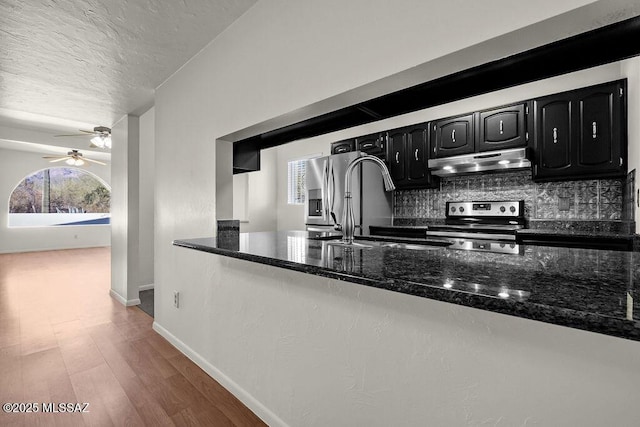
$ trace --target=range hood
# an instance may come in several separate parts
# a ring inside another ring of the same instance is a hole
[[[511,149],[470,154],[438,159],[432,159],[428,160],[428,166],[432,175],[443,176],[448,176],[478,172],[512,169],[530,168],[531,163],[528,157],[528,152],[527,148],[518,148],[516,149]]]

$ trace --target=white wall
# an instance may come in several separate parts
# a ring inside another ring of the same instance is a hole
[[[139,200],[140,189],[139,172],[140,165],[139,117],[129,115],[124,117],[112,126],[112,163],[111,234],[111,295],[125,305],[135,305],[140,303],[138,296],[140,283],[139,278],[140,216],[139,211],[140,207]]]
[[[0,253],[91,247],[104,246],[110,246],[110,225],[20,228],[8,228],[9,201],[11,194],[15,188],[25,177],[50,166],[42,157],[41,153],[4,149],[0,149]],[[94,164],[89,168],[82,169],[95,175],[109,186],[111,182],[110,167]]]
[[[138,257],[139,263],[139,271],[138,284],[146,288],[154,284],[153,270],[154,254],[154,216],[155,158],[155,109],[151,108],[139,118],[140,132],[139,181],[140,190],[139,195],[139,253]]]
[[[464,426],[471,425],[538,426],[634,426],[640,424],[640,413],[636,410],[640,375],[640,343],[455,305],[181,248],[175,250],[174,257],[184,271],[202,271],[202,283],[184,282],[180,285],[182,309],[171,311],[164,322],[156,322],[159,331],[239,397],[251,394],[250,407],[271,425],[310,426]]]
[[[216,216],[215,139],[332,97],[570,9],[582,2],[565,1],[513,2],[495,0],[486,2],[354,1],[295,2],[262,0],[160,87],[156,93],[156,171],[156,198],[155,327],[193,350],[192,357],[273,425],[351,425],[420,424],[447,425],[494,423],[519,424],[540,420],[540,424],[568,425],[637,424],[630,409],[638,380],[638,343],[440,303],[215,256],[172,246],[173,239],[213,235]],[[489,102],[541,95],[540,90],[526,85],[517,93],[502,92],[430,110],[435,117],[457,109],[473,110]],[[495,59],[496,50],[472,47],[469,53],[479,62]],[[181,309],[172,308],[172,290],[181,291]],[[461,31],[452,31],[450,14],[458,14]],[[488,41],[508,50],[510,37]],[[425,412],[419,410],[431,401],[438,403]],[[621,72],[618,64],[606,76]],[[572,86],[572,78],[558,86]],[[518,39],[520,48],[530,39]]]

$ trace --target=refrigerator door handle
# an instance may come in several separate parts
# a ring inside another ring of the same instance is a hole
[[[321,201],[323,205],[322,208],[322,217],[325,221],[328,217],[329,208],[328,207],[328,193],[329,171],[329,159],[325,159],[323,162],[323,171],[322,180],[321,195],[322,199]]]
[[[329,159],[328,187],[329,191],[328,192],[328,203],[327,205],[329,214],[333,213],[335,201],[334,200],[335,187],[335,183],[333,163],[331,159]]]

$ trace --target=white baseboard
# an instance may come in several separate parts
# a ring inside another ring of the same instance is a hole
[[[111,297],[115,299],[122,304],[126,306],[133,306],[141,304],[139,298],[134,299],[130,300],[127,300],[119,294],[112,289],[111,289],[109,293]]]
[[[152,284],[142,285],[139,286],[139,291],[142,291],[154,289],[154,283],[150,283]]]
[[[153,329],[167,340],[191,360],[236,397],[268,425],[274,427],[274,426],[289,427],[286,423],[230,378],[206,360],[196,352],[160,325],[154,321],[153,324]]]

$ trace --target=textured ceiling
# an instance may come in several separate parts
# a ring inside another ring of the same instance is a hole
[[[127,113],[140,114],[153,104],[154,89],[212,40],[254,4],[256,0],[30,0],[0,0],[0,123],[20,124],[24,126],[57,129],[102,125],[109,126]]]

